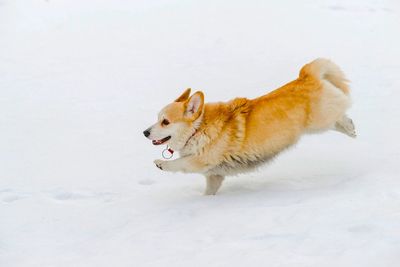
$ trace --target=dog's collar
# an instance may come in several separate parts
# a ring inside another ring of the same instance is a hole
[[[162,152],[162,155],[164,159],[171,159],[173,157],[174,151],[175,150],[172,150],[167,144],[166,150],[165,148]],[[197,131],[197,129],[195,129],[194,133],[189,137],[182,148],[182,149],[185,148],[185,147],[189,142],[194,135],[196,135]]]

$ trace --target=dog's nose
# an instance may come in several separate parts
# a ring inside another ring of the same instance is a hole
[[[149,130],[145,130],[143,133],[145,137],[148,137],[150,135],[150,131]]]

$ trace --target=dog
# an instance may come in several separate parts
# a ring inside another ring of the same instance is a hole
[[[228,102],[204,103],[204,92],[198,91],[191,95],[191,88],[187,90],[173,102],[162,109],[158,115],[158,121],[143,132],[146,137],[155,145],[167,144],[171,152],[178,151],[181,157],[174,160],[154,160],[155,165],[161,170],[171,172],[200,173],[206,177],[206,184],[205,195],[215,195],[219,189],[225,176],[251,171],[268,162],[284,150],[295,144],[302,135],[309,133],[317,133],[329,130],[334,130],[352,137],[356,137],[355,127],[352,120],[345,114],[351,104],[348,81],[338,66],[328,59],[319,58],[302,67],[297,79],[267,94],[254,99],[237,98]]]

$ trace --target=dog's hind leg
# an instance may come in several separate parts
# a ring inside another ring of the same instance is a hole
[[[224,176],[218,175],[207,175],[206,178],[206,188],[204,194],[205,195],[215,195],[220,187],[224,179]]]
[[[345,134],[353,138],[354,138],[357,136],[355,131],[355,127],[352,120],[345,115],[342,118],[336,122],[334,126],[334,130]]]

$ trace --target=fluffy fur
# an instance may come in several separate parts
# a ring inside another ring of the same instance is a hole
[[[317,59],[302,68],[297,79],[263,96],[253,99],[237,98],[225,103],[204,103],[204,95],[201,91],[190,96],[190,89],[188,89],[172,103],[163,108],[156,123],[145,131],[145,135],[156,144],[167,144],[174,150],[179,152],[181,157],[171,161],[158,160],[154,161],[157,167],[165,171],[195,173],[205,174],[207,184],[205,195],[216,194],[225,176],[232,175],[252,170],[262,164],[267,162],[282,151],[296,143],[303,134],[319,132],[333,129],[355,138],[354,125],[345,113],[350,106],[349,88],[344,75],[337,65],[326,59]]]

